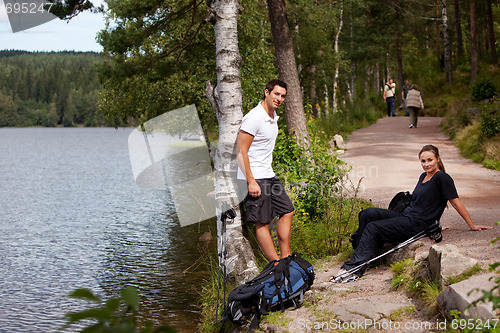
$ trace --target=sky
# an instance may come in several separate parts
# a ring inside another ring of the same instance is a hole
[[[9,21],[3,0],[0,0],[0,50],[10,49],[32,51],[93,51],[98,52],[102,51],[102,46],[97,43],[96,38],[97,33],[105,27],[105,22],[102,14],[93,14],[89,12],[82,13],[68,23],[57,18],[48,22],[32,28],[18,32],[13,33]],[[104,1],[93,1],[93,3],[98,5]]]

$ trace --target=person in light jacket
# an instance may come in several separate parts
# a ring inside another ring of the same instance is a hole
[[[420,90],[418,86],[414,84],[411,89],[408,93],[406,99],[406,103],[409,110],[410,111],[409,128],[418,127],[418,114],[420,109],[424,110],[424,105],[421,96]]]

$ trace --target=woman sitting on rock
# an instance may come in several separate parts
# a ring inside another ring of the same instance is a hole
[[[438,148],[432,145],[425,145],[418,155],[424,172],[422,173],[412,194],[412,202],[401,214],[391,210],[378,208],[368,208],[359,213],[359,229],[352,235],[351,239],[355,252],[349,261],[345,262],[338,274],[330,279],[331,282],[338,283],[350,282],[358,279],[366,271],[366,266],[361,267],[357,272],[349,276],[348,271],[375,257],[380,251],[384,243],[400,243],[426,229],[434,222],[439,220],[448,202],[453,206],[473,231],[477,231],[485,229],[491,229],[491,227],[482,225],[476,225],[471,218],[467,210],[460,200],[452,178],[447,174],[440,158]]]

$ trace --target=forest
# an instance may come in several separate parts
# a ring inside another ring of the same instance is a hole
[[[67,71],[79,77],[96,70],[96,85],[63,84],[71,87],[72,94],[62,92],[52,85],[50,93],[30,86],[11,89],[6,85],[3,71],[1,106],[10,105],[11,114],[17,115],[26,103],[40,103],[48,117],[39,117],[39,126],[63,126],[84,123],[83,119],[92,119],[96,126],[101,118],[89,107],[87,117],[78,117],[83,102],[77,99],[95,93],[84,88],[103,86],[96,98],[98,110],[110,125],[140,124],[171,110],[192,104],[196,105],[205,130],[214,141],[219,140],[214,154],[215,184],[219,218],[224,202],[230,202],[238,215],[225,235],[230,241],[227,256],[219,256],[219,264],[227,257],[227,273],[241,283],[258,272],[258,254],[246,236],[234,191],[228,177],[241,117],[261,100],[264,86],[271,79],[279,77],[288,83],[287,96],[274,155],[277,175],[286,180],[295,209],[291,244],[311,244],[305,255],[319,259],[334,255],[348,248],[344,241],[356,224],[357,213],[363,203],[342,196],[339,183],[343,178],[342,162],[330,153],[329,141],[335,133],[345,134],[374,122],[385,114],[382,94],[384,85],[391,77],[396,83],[397,106],[402,104],[401,89],[405,80],[420,87],[425,104],[424,116],[443,116],[443,130],[458,144],[465,155],[492,168],[500,169],[500,123],[498,94],[500,83],[498,64],[500,8],[498,0],[172,0],[152,0],[134,1],[106,0],[106,9],[101,9],[109,25],[96,36],[103,48],[102,59],[95,55],[96,68],[91,69],[89,56],[88,69],[77,68],[77,55]],[[92,10],[92,0],[66,0],[56,2],[52,8],[60,18],[70,20],[82,10]],[[218,290],[206,293],[205,309],[211,316]],[[223,233],[221,218],[217,222],[217,237]],[[10,59],[28,59],[39,55],[21,55]],[[33,74],[44,70],[31,65]],[[18,71],[29,73],[29,66]],[[48,71],[42,76],[49,77],[53,74]],[[9,56],[1,60],[9,63]]]
[[[103,56],[92,52],[31,52],[11,50],[0,51],[0,127],[14,126],[18,127],[35,126],[53,127],[58,126],[105,126],[107,122],[97,108],[97,102],[102,86],[99,81],[97,70],[97,64],[103,63]]]
[[[216,118],[205,96],[205,82],[216,79],[215,38],[207,19],[209,8],[204,1],[172,1],[160,2],[150,0],[139,4],[107,1],[106,18],[114,20],[115,25],[99,34],[98,38],[104,49],[103,54],[66,52],[58,53],[31,53],[19,51],[1,51],[0,126],[77,126],[124,125],[132,119],[144,121],[169,110],[196,103],[208,131],[217,132]],[[497,60],[500,8],[495,0],[411,1],[309,0],[288,0],[286,4],[286,16],[290,31],[301,90],[308,115],[315,118],[345,110],[360,101],[378,101],[385,81],[391,76],[396,81],[398,93],[406,79],[423,87],[424,94],[435,94],[434,86],[451,91],[456,84],[469,85],[492,74],[488,66],[497,65]],[[278,75],[273,38],[266,4],[275,2],[241,0],[238,21],[238,45],[241,58],[241,81],[243,110],[249,110],[259,99],[261,86],[269,79]],[[70,8],[74,1],[67,1],[69,8],[60,8],[59,16],[68,18],[75,14]],[[443,115],[447,109],[433,110],[435,115]]]

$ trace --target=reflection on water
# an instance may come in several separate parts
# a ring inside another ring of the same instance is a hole
[[[200,258],[198,237],[211,226],[206,223],[180,228],[170,194],[164,190],[144,190],[135,185],[131,170],[127,146],[127,138],[131,130],[97,129],[33,129],[0,129],[0,177],[3,183],[0,189],[0,272],[1,279],[0,314],[0,331],[13,332],[39,331],[44,332],[56,331],[64,322],[64,313],[80,309],[83,303],[65,297],[74,288],[87,287],[104,298],[115,296],[123,286],[132,285],[138,288],[141,295],[141,317],[153,319],[156,324],[170,324],[184,332],[194,332],[199,314],[196,303],[204,274],[199,268],[189,273],[183,272]]]

